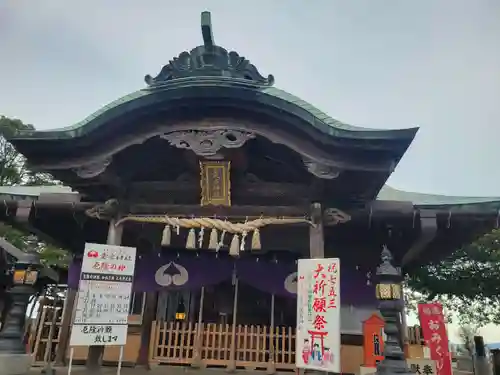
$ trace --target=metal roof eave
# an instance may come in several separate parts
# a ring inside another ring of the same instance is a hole
[[[114,118],[126,112],[135,110],[143,105],[149,105],[171,99],[176,99],[174,92],[180,89],[213,88],[223,88],[236,89],[244,93],[252,92],[252,99],[267,105],[275,106],[281,110],[288,109],[302,112],[305,120],[329,136],[335,137],[375,139],[404,139],[409,141],[413,140],[418,128],[386,130],[358,127],[346,124],[332,118],[312,105],[285,91],[272,87],[266,87],[253,84],[243,79],[239,79],[223,77],[189,77],[172,81],[167,85],[139,90],[118,99],[101,108],[83,120],[71,126],[54,130],[40,131],[23,131],[9,138],[14,142],[24,140],[53,140],[72,139],[84,136],[92,131],[101,127]]]
[[[481,206],[485,207],[498,206],[500,209],[500,197],[478,197],[452,196],[438,195],[409,192],[395,189],[385,185],[378,194],[377,199],[379,201],[392,201],[411,202],[415,207],[424,208],[450,208],[452,207],[464,209]]]

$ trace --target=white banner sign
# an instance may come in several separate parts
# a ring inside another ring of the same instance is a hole
[[[407,358],[406,361],[409,368],[410,372],[414,373],[417,375],[436,375],[437,373],[436,368],[436,364],[434,360],[421,358]],[[370,367],[360,366],[359,375],[371,375],[376,373],[376,367]],[[468,373],[472,374],[473,373],[467,372],[463,373]]]
[[[129,309],[135,265],[136,248],[110,245],[87,243],[85,247],[79,285],[78,297],[69,346],[114,345],[126,345]]]
[[[338,257],[330,259],[299,259],[298,264],[297,295],[297,320],[296,343],[296,366],[300,368],[341,373],[340,356],[340,263]]]

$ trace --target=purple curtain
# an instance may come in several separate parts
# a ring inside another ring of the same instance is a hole
[[[174,254],[165,254],[161,256],[153,255],[143,256],[136,261],[133,291],[147,292],[159,290],[166,288],[170,290],[183,289],[198,289],[203,286],[214,285],[219,283],[232,277],[234,266],[233,260],[225,259],[219,259],[209,255],[184,254],[179,258]],[[74,288],[78,288],[81,266],[81,261],[75,261],[70,265],[68,277],[68,286]]]
[[[222,259],[216,258],[210,254],[196,256],[195,254],[184,254],[178,258],[175,254],[170,255],[166,254],[160,257],[156,256],[143,257],[137,263],[134,282],[134,290],[143,291],[153,291],[167,288],[171,290],[182,289],[198,289],[204,286],[219,284],[219,283],[232,277],[234,266],[232,261],[228,259]]]
[[[235,271],[240,281],[264,292],[290,298],[296,298],[296,275],[297,267],[294,261],[258,261],[252,258],[233,258],[221,255],[217,257],[212,253],[202,253],[198,256],[193,253],[183,253],[178,258],[176,253],[167,253],[160,256],[156,255],[143,256],[137,259],[133,290],[146,292],[160,290],[167,288],[171,290],[186,289],[198,289],[203,286],[214,285],[231,278]],[[367,285],[365,273],[341,264],[341,305],[376,305],[374,285]],[[70,265],[68,275],[68,285],[73,288],[78,288],[81,265],[81,261],[75,261]]]
[[[240,281],[255,288],[268,293],[292,298],[296,298],[296,285],[297,279],[296,275],[297,267],[294,261],[288,262],[260,261],[258,262],[254,259],[239,259],[236,263],[237,276]]]
[[[237,275],[240,281],[252,286],[262,291],[284,297],[296,298],[297,267],[295,262],[258,262],[248,259],[241,259],[236,262]],[[343,266],[341,261],[341,281],[340,285],[341,293],[341,301],[342,305],[373,305],[377,303],[374,286],[367,284],[366,276],[363,272]]]

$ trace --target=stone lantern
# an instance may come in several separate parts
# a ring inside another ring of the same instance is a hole
[[[33,253],[26,253],[14,264],[13,268],[9,271],[10,287],[7,293],[8,300],[2,327],[0,333],[0,363],[1,373],[7,375],[25,375],[32,362],[32,355],[26,352],[26,348],[24,340],[24,330],[26,315],[30,297],[35,293],[35,285],[39,277],[39,273],[42,268],[38,255]]]
[[[392,255],[385,245],[381,255],[382,262],[376,272],[376,296],[379,301],[379,310],[385,322],[384,331],[386,336],[383,354],[384,358],[377,366],[376,373],[381,375],[404,374],[412,374],[408,367],[400,341],[401,334],[400,330],[402,325],[399,323],[401,308],[400,304],[402,292],[402,278],[401,270],[393,266],[392,261]]]

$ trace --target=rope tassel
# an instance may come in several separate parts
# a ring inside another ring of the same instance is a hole
[[[239,238],[238,234],[234,234],[233,238],[232,238],[229,251],[229,255],[234,256],[238,256],[239,254]]]
[[[224,245],[224,240],[226,232],[227,231],[223,230],[218,244],[217,243],[216,251],[218,252]]]
[[[208,248],[212,250],[216,250],[218,247],[218,232],[216,228],[212,228],[210,235],[209,244]]]
[[[261,250],[261,246],[260,231],[257,227],[253,232],[252,238],[251,245],[252,250]]]
[[[268,225],[279,225],[301,223],[307,223],[310,225],[314,225],[310,220],[305,217],[298,218],[282,218],[272,217],[256,219],[242,223],[233,223],[229,221],[212,218],[203,217],[197,218],[182,218],[155,216],[134,216],[130,215],[119,220],[114,224],[117,226],[127,221],[131,221],[143,223],[162,223],[166,226],[162,238],[162,244],[170,243],[168,239],[168,230],[171,237],[171,230],[168,226],[173,227],[178,235],[180,227],[189,229],[186,248],[191,249],[196,249],[196,238],[195,229],[208,228],[212,229],[209,248],[215,248],[218,252],[224,245],[224,234],[227,233],[233,234],[235,238],[232,239],[230,253],[233,255],[238,255],[240,246],[240,241],[239,236],[253,231],[251,245],[252,250],[261,250],[261,242],[259,229]],[[219,242],[217,244],[217,234],[218,230],[222,232]],[[351,219],[348,215],[344,214],[345,218],[343,223]],[[238,246],[233,246],[233,242]],[[216,242],[217,246],[213,246]],[[92,215],[87,212],[87,215]]]
[[[242,234],[241,238],[240,247],[240,251],[245,251],[245,244],[246,240],[245,242],[247,236],[247,232],[245,230]]]
[[[171,229],[170,225],[166,225],[163,230],[162,235],[161,242],[161,246],[169,246],[171,243]]]
[[[193,229],[192,227],[189,231],[187,238],[186,245],[186,249],[196,249],[196,235],[194,227]]]
[[[198,246],[200,249],[203,248],[204,232],[204,227],[202,227],[199,232],[198,241]]]

